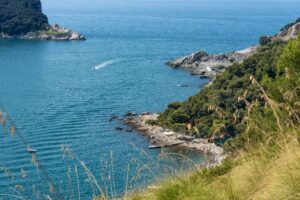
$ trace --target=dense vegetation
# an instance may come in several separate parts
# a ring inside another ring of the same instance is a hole
[[[219,166],[199,171],[188,176],[174,177],[157,184],[156,189],[128,196],[127,198],[138,200],[147,199],[170,200],[194,199],[201,200],[241,200],[248,199],[263,200],[300,199],[300,133],[299,129],[300,95],[300,36],[295,40],[291,41],[286,45],[277,43],[264,48],[260,52],[248,59],[242,64],[236,64],[219,77],[213,84],[194,97],[183,103],[172,103],[166,112],[162,115],[160,123],[172,125],[176,122],[180,124],[196,121],[195,126],[206,130],[208,135],[215,133],[201,123],[205,121],[215,127],[220,127],[215,124],[223,123],[223,129],[235,134],[238,129],[239,135],[229,143],[237,145],[243,141],[243,148],[237,148],[229,158]],[[200,119],[199,115],[203,118],[202,111],[210,116],[208,118]],[[231,117],[235,112],[237,117]],[[213,106],[208,103],[213,101]],[[202,121],[198,122],[196,118]]]
[[[166,110],[160,116],[157,122],[160,125],[171,128],[178,131],[204,138],[209,138],[215,141],[223,142],[238,135],[245,130],[247,121],[248,107],[255,102],[262,112],[266,104],[266,100],[262,95],[261,89],[250,80],[250,75],[258,82],[264,84],[261,86],[265,87],[268,81],[275,80],[282,72],[278,70],[277,63],[284,45],[282,42],[273,42],[262,47],[259,52],[245,60],[243,63],[235,63],[223,73],[218,76],[208,87],[206,87],[198,94],[181,103],[177,102],[170,104]]]
[[[282,28],[281,27],[281,31],[283,31],[298,23],[300,22],[300,18],[299,18],[294,22],[290,23],[286,25]]]
[[[262,46],[266,45],[271,42],[271,37],[267,36],[261,36],[259,40],[259,44]]]
[[[42,8],[40,0],[0,0],[0,33],[2,32],[11,35],[18,35],[27,33],[33,31],[41,30],[45,29],[48,25],[48,21],[47,16],[42,13]]]

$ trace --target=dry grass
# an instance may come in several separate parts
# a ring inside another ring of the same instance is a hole
[[[278,140],[278,145],[282,147],[276,150],[271,156],[269,147],[262,146],[257,149],[253,149],[252,153],[241,153],[235,160],[236,165],[224,175],[214,175],[208,178],[205,173],[195,173],[181,180],[172,178],[166,180],[161,184],[157,185],[157,189],[153,190],[149,190],[140,194],[134,194],[124,199],[141,199],[175,200],[192,199],[202,200],[231,200],[235,199],[242,200],[248,199],[263,200],[271,200],[300,199],[300,149],[298,139],[298,132],[292,131],[286,139],[287,143]]]

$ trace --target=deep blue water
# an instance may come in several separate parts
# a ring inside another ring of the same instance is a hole
[[[62,197],[72,197],[72,192],[77,198],[77,185],[74,168],[77,164],[82,199],[89,199],[93,194],[93,190],[87,181],[87,177],[79,163],[62,157],[61,144],[68,145],[77,157],[85,163],[98,180],[103,190],[107,187],[110,194],[110,175],[116,195],[122,194],[126,185],[127,169],[129,165],[128,185],[137,188],[157,179],[147,170],[137,173],[136,169],[142,169],[142,162],[148,164],[150,170],[158,174],[166,174],[162,166],[158,169],[153,165],[159,161],[159,150],[147,150],[148,141],[138,134],[114,130],[120,123],[108,121],[111,115],[122,115],[128,111],[141,112],[147,111],[156,112],[162,111],[171,101],[181,101],[198,92],[205,81],[179,70],[174,70],[163,65],[168,59],[184,55],[202,49],[212,53],[217,53],[241,49],[257,43],[259,36],[276,33],[283,25],[292,21],[299,17],[300,3],[296,0],[255,1],[219,0],[203,1],[199,0],[169,1],[132,0],[119,2],[115,0],[107,1],[50,0],[43,2],[44,11],[48,16],[51,23],[58,23],[63,26],[71,28],[84,34],[89,40],[82,42],[25,41],[0,41],[0,103],[10,115],[28,143],[38,151],[38,156],[45,170],[53,180]],[[0,136],[0,193],[16,194],[13,188],[18,184],[17,191],[27,199],[33,198],[33,186],[43,194],[55,195],[49,191],[44,174],[31,163],[31,156],[24,151],[24,146],[17,136],[12,138],[1,131]],[[190,152],[186,154],[196,162],[201,162],[203,158]],[[109,64],[98,70],[92,70],[92,67],[106,62]],[[24,179],[19,177],[25,172],[28,176]],[[177,87],[181,84],[187,84],[189,87]],[[70,166],[70,181],[67,171]],[[9,169],[10,174],[4,173],[5,169]],[[139,178],[132,178],[137,174],[142,176]],[[172,166],[179,171],[180,166]],[[111,156],[113,161],[113,171],[111,163]],[[21,185],[25,190],[20,190]]]

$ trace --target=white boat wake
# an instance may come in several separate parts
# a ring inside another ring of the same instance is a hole
[[[110,60],[94,66],[94,67],[91,68],[94,70],[98,70],[105,67],[115,64],[127,61],[142,60],[144,60],[144,58],[133,58],[129,59],[118,59]]]
[[[110,60],[94,66],[92,69],[94,70],[98,70],[100,69],[108,66],[111,65],[118,63],[119,63],[125,60],[126,59],[116,59],[114,60]]]

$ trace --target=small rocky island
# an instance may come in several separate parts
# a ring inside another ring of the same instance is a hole
[[[294,22],[283,27],[279,33],[273,36],[262,36],[260,39],[260,44],[250,47],[246,49],[227,53],[221,54],[217,54],[211,55],[204,51],[195,52],[190,55],[169,61],[166,64],[174,68],[180,68],[190,72],[193,75],[197,75],[203,78],[213,78],[220,73],[230,66],[234,63],[237,62],[241,63],[242,61],[255,53],[265,45],[273,41],[279,40],[282,41],[287,41],[291,39],[296,38],[300,30],[300,18]]]
[[[0,0],[0,39],[18,39],[41,40],[85,40],[86,38],[82,35],[69,29],[61,27],[57,24],[53,26],[49,24],[47,16],[42,12],[42,5],[40,0]]]

